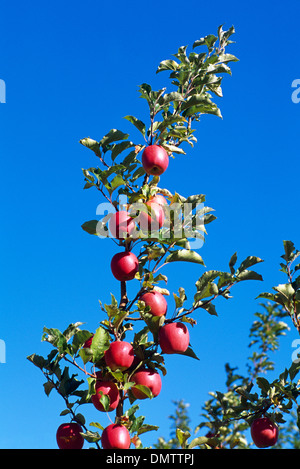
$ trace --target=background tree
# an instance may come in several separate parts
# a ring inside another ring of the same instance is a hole
[[[238,372],[238,368],[225,364],[226,379],[225,384],[226,392],[214,391],[209,393],[211,397],[202,405],[201,421],[193,431],[185,426],[185,421],[189,421],[189,417],[186,411],[187,405],[183,408],[182,403],[175,403],[177,407],[175,415],[179,414],[183,417],[178,423],[178,429],[188,438],[199,433],[205,433],[191,441],[191,446],[198,445],[202,448],[249,449],[254,447],[249,432],[249,425],[257,416],[268,415],[281,425],[275,449],[299,449],[299,406],[298,402],[299,394],[299,361],[295,360],[289,368],[284,370],[279,376],[270,383],[267,378],[268,372],[274,371],[275,363],[272,359],[272,354],[280,349],[280,338],[290,330],[290,319],[297,328],[294,311],[299,315],[299,306],[296,293],[299,288],[299,280],[294,278],[295,273],[299,270],[300,264],[294,265],[299,253],[291,242],[285,240],[284,245],[285,251],[282,257],[286,263],[280,263],[281,271],[287,274],[287,283],[274,288],[276,295],[264,293],[258,296],[271,299],[275,302],[260,303],[260,311],[254,314],[254,320],[250,329],[249,336],[250,341],[248,346],[252,353],[248,358],[246,365],[247,375],[243,375]],[[160,438],[156,447],[165,449],[169,448],[170,442]],[[177,439],[171,440],[173,447],[180,444],[180,432]],[[278,293],[286,291],[290,293],[290,302],[286,296]]]

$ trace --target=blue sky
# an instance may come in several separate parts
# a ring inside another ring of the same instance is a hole
[[[132,114],[142,119],[147,117],[146,103],[138,97],[137,88],[144,81],[158,89],[165,80],[170,85],[166,75],[154,73],[161,60],[169,58],[182,45],[190,45],[202,36],[216,33],[219,25],[224,23],[224,29],[235,26],[235,43],[230,49],[241,61],[232,65],[233,76],[223,79],[224,96],[219,102],[223,117],[205,116],[197,128],[198,145],[186,155],[172,160],[163,181],[165,187],[185,195],[205,193],[207,204],[215,209],[218,219],[208,227],[208,235],[201,253],[208,269],[226,269],[231,255],[237,251],[239,261],[251,254],[265,259],[256,269],[264,276],[264,284],[253,282],[235,287],[232,300],[218,302],[218,318],[199,312],[197,327],[191,330],[191,341],[200,362],[184,357],[167,357],[168,374],[164,379],[161,395],[153,401],[141,403],[140,414],[149,415],[148,423],[160,425],[160,431],[148,435],[150,445],[160,435],[168,436],[168,417],[173,410],[172,400],[183,398],[189,403],[194,425],[199,423],[200,408],[210,390],[224,389],[224,362],[243,367],[247,356],[248,331],[258,306],[256,295],[285,280],[278,270],[283,239],[292,239],[299,249],[299,137],[300,105],[291,101],[293,79],[300,78],[298,20],[300,11],[299,2],[253,1],[250,6],[236,1],[210,3],[206,2],[152,1],[148,7],[136,1],[123,2],[67,1],[62,3],[55,0],[50,4],[41,2],[2,2],[0,25],[0,78],[6,82],[6,103],[0,103],[1,206],[0,337],[6,344],[6,363],[0,363],[0,448],[56,448],[55,432],[62,419],[63,402],[54,394],[47,398],[43,390],[42,374],[26,360],[26,356],[34,352],[47,355],[49,348],[40,342],[43,326],[64,329],[70,322],[83,321],[92,331],[103,318],[97,301],[108,302],[112,291],[118,294],[118,283],[112,278],[109,268],[110,259],[116,251],[115,243],[89,236],[81,228],[82,223],[95,217],[97,204],[102,201],[94,190],[84,191],[82,169],[98,164],[92,154],[78,143],[81,138],[89,136],[98,140],[113,127],[130,133],[133,127],[122,117]],[[180,264],[166,267],[165,273],[169,278],[168,288],[175,292],[183,285],[192,298],[195,282],[203,272],[202,266]],[[291,330],[276,357],[280,371],[290,359],[295,332]],[[89,416],[105,425],[106,415]]]

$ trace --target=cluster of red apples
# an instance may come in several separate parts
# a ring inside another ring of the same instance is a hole
[[[139,368],[139,359],[135,356],[133,347],[130,343],[123,340],[114,340],[104,354],[104,359],[108,368],[112,371],[136,370],[131,377],[131,382],[136,383],[129,389],[135,399],[144,399],[158,396],[162,387],[162,382],[159,372],[141,365]],[[160,327],[158,334],[158,339],[162,352],[166,354],[184,353],[189,345],[189,331],[185,324],[178,322],[168,322]],[[100,370],[96,375],[95,393],[91,398],[93,404],[97,410],[104,412],[110,412],[116,409],[120,400],[120,393],[115,380],[109,373],[103,375]],[[111,261],[111,272],[118,281],[124,282],[133,280],[139,268],[139,261],[135,254],[126,247],[124,251],[114,255]],[[147,175],[159,176],[167,169],[169,162],[169,156],[163,147],[156,145],[151,145],[146,147],[142,155],[142,163]],[[102,449],[129,449],[131,442],[130,434],[126,426],[119,423],[112,423],[103,430],[101,438]],[[60,449],[81,449],[85,441],[81,435],[82,429],[77,422],[60,425],[57,432],[57,443]],[[115,238],[124,239],[132,233],[135,227],[135,222],[127,211],[118,211],[111,217],[109,227]],[[159,291],[150,290],[140,296],[139,300],[144,302],[150,313],[154,316],[165,316],[167,312],[167,303],[165,298]],[[163,205],[168,203],[162,195],[156,195],[145,202],[154,214],[159,228],[163,227],[164,219],[164,212]],[[145,212],[141,212],[139,220],[142,230],[149,230],[153,224],[153,219]],[[104,395],[109,397],[109,407],[104,408],[101,399]],[[93,336],[83,346],[90,347]],[[144,392],[146,386],[150,392]]]
[[[158,396],[162,387],[162,382],[159,372],[141,365],[139,368],[139,359],[135,356],[133,347],[130,343],[123,340],[114,340],[104,354],[104,359],[107,366],[111,371],[127,371],[132,372],[131,380],[134,384],[129,390],[135,399],[144,399]],[[98,371],[96,375],[95,393],[91,398],[92,402],[96,409],[102,412],[111,412],[117,408],[120,400],[120,394],[119,389],[112,375]],[[158,333],[158,339],[162,352],[166,354],[182,353],[186,351],[189,345],[189,331],[184,323],[170,321],[161,326]],[[263,416],[254,420],[251,426],[251,436],[254,444],[259,448],[267,448],[276,444],[278,437],[278,427],[270,418]],[[111,261],[111,272],[118,281],[124,282],[134,279],[139,267],[138,257],[126,248],[125,251],[115,254]],[[142,163],[147,175],[159,176],[167,169],[169,162],[168,154],[161,146],[151,145],[145,148],[142,157]],[[109,425],[102,431],[101,442],[103,449],[128,449],[131,444],[130,434],[125,425],[117,422]],[[84,446],[83,430],[79,423],[75,422],[60,425],[56,435],[57,443],[60,449],[80,449]],[[155,221],[145,211],[140,214],[139,223],[142,230],[147,231],[153,227],[153,222],[157,223],[156,228],[162,228],[164,221],[164,211],[163,206],[168,203],[162,195],[156,195],[145,202],[155,216]],[[127,211],[118,211],[110,219],[110,230],[114,237],[120,240],[130,236],[135,228],[135,222]],[[143,302],[153,316],[165,316],[167,312],[167,303],[164,296],[157,290],[149,290],[138,299]],[[109,404],[105,408],[101,401],[104,396],[108,396]],[[92,337],[84,344],[86,348],[91,346]],[[151,392],[144,392],[143,385]]]
[[[142,231],[149,231],[154,227],[159,229],[164,225],[165,215],[163,206],[167,204],[166,199],[161,194],[156,194],[145,203],[146,208],[150,211],[151,215],[146,211],[141,211],[139,215],[139,225]],[[139,267],[138,259],[134,253],[126,249],[125,251],[115,254],[111,261],[111,270],[115,278],[120,281],[128,281],[133,279],[138,271]],[[145,170],[148,175],[161,175],[167,169],[169,162],[169,155],[163,147],[156,145],[149,145],[144,150],[142,156],[142,164]],[[114,237],[120,240],[124,239],[132,234],[136,226],[134,218],[131,217],[129,212],[122,210],[114,213],[110,219],[109,226],[110,231]]]
[[[164,225],[165,217],[164,206],[167,205],[167,200],[160,194],[156,194],[146,201],[144,209],[139,212],[137,225],[135,217],[125,210],[120,210],[115,212],[111,217],[109,223],[109,229],[112,236],[119,240],[123,240],[133,235],[137,226],[144,234],[153,231],[157,231]],[[142,155],[142,163],[146,173],[149,175],[161,175],[167,169],[169,162],[169,155],[163,147],[156,145],[151,145],[146,147]],[[135,255],[131,252],[127,252],[123,253],[119,253],[114,256],[111,263],[111,267],[113,274],[118,280],[123,281],[131,280],[136,274],[138,267],[138,263]]]

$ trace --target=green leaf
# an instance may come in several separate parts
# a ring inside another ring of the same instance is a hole
[[[165,60],[160,63],[156,72],[157,73],[161,72],[162,71],[168,70],[175,71],[179,68],[179,64],[176,61],[172,60]]]
[[[131,115],[128,115],[123,118],[125,119],[132,123],[142,134],[145,138],[146,132],[146,126],[142,121]]]
[[[299,373],[300,369],[300,360],[298,361],[295,360],[292,364],[289,370],[289,374],[291,381],[293,381],[296,375]]]
[[[84,364],[85,364],[92,360],[93,358],[93,354],[91,350],[92,349],[87,348],[83,348],[79,350],[78,354],[81,358]]]
[[[211,106],[214,104],[209,98],[202,94],[195,94],[190,97],[181,105],[181,109],[184,110],[192,107],[193,106],[203,105],[204,106]]]
[[[91,422],[89,425],[99,429],[102,430],[104,430],[104,428],[100,423],[96,422]]]
[[[215,305],[211,304],[213,303],[208,303],[208,304],[203,306],[203,310],[204,308],[209,314],[214,316],[218,316],[215,306]]]
[[[79,143],[86,147],[90,149],[99,157],[101,156],[100,145],[97,141],[90,138],[84,138],[80,140]]]
[[[55,388],[54,382],[53,384],[51,381],[47,381],[47,382],[43,384],[44,390],[46,395],[49,396],[51,391]]]
[[[98,442],[101,438],[98,432],[92,432],[88,430],[88,431],[84,432],[86,433],[81,433],[81,434],[85,440],[89,443],[93,443]]]
[[[98,223],[100,223],[100,224],[104,230],[105,230],[104,226],[102,226],[102,222],[98,220],[91,220],[82,224],[81,227],[83,230],[92,235],[98,235],[99,233],[99,231],[97,231],[97,225],[99,229],[99,227]]]
[[[183,149],[178,147],[175,145],[168,144],[164,142],[163,142],[161,146],[167,150],[168,152],[173,153],[182,154],[186,154],[186,153]]]
[[[165,263],[180,261],[196,263],[200,264],[204,266],[205,265],[203,260],[201,256],[195,251],[184,249],[180,250],[174,251],[169,255],[168,255],[165,261]]]
[[[157,426],[148,424],[144,424],[137,430],[137,434],[140,435],[150,431],[156,431],[160,428]]]
[[[211,34],[204,37],[205,38],[201,38],[193,43],[193,48],[195,48],[199,46],[205,45],[211,50],[214,46],[216,42],[218,39],[219,38],[214,35]]]
[[[236,273],[237,275],[241,272],[258,263],[260,263],[264,261],[260,258],[255,256],[248,256],[241,264],[237,270]]]
[[[200,360],[195,353],[191,347],[189,346],[185,352],[181,352],[177,354],[182,355],[193,358],[197,360]]]
[[[192,449],[198,446],[205,445],[213,446],[217,446],[219,443],[218,439],[216,438],[210,438],[203,436],[193,439],[191,442],[188,446],[188,449]]]
[[[197,114],[212,114],[217,116],[218,117],[222,118],[222,115],[220,110],[216,104],[214,103],[208,104],[210,103],[206,103],[202,102],[204,103],[192,106],[187,109],[182,114],[186,117],[190,117]]]
[[[244,270],[237,275],[237,279],[240,281],[245,280],[258,280],[262,281],[263,279],[263,277],[259,274],[253,271],[245,270]]]
[[[170,92],[170,93],[163,95],[160,97],[159,102],[160,105],[163,106],[173,101],[179,102],[184,101],[184,98],[181,93],[177,92]]]
[[[139,384],[135,384],[134,387],[135,388],[143,393],[148,398],[152,399],[153,397],[153,395],[149,387],[148,387],[144,385]]]
[[[206,198],[207,197],[203,194],[195,194],[197,195],[192,195],[186,198],[185,203],[188,204],[193,204],[191,205],[195,206],[204,202]]]
[[[195,284],[197,288],[197,291],[201,291],[205,288],[208,283],[214,280],[219,276],[221,272],[216,270],[211,270],[207,271],[203,274],[202,275]]]
[[[99,390],[98,395],[100,395],[100,399],[99,400],[103,407],[106,412],[110,411],[109,410],[110,404],[110,397],[106,394],[104,394],[101,390],[100,392]]]
[[[130,141],[123,141],[123,142],[113,145],[112,149],[111,150],[111,157],[113,161],[114,161],[117,156],[124,151],[134,146],[134,143]]]
[[[108,191],[110,195],[119,187],[123,185],[126,186],[126,182],[124,180],[121,175],[117,174],[112,180],[110,183],[110,187]]]
[[[69,368],[65,367],[60,381],[58,391],[63,397],[71,395],[71,394],[85,381],[81,380],[80,381],[76,379],[76,375],[73,374],[70,378],[69,373]]]
[[[239,59],[233,55],[228,53],[224,54],[221,54],[219,57],[219,58],[218,62],[225,63],[232,62],[232,61],[236,62],[240,60]]]
[[[283,242],[285,254],[281,256],[282,258],[286,260],[287,263],[291,262],[293,258],[294,254],[295,247],[293,242],[288,240],[284,240]]]
[[[270,388],[270,384],[268,380],[265,378],[261,377],[257,377],[256,382],[257,380],[257,384],[261,390],[267,394]]]
[[[231,258],[229,262],[229,267],[232,275],[235,271],[234,266],[236,264],[237,258],[237,253],[234,253]]]
[[[177,428],[176,431],[176,436],[179,442],[181,447],[184,448],[186,447],[186,443],[188,439],[191,435],[189,431],[184,431],[179,428]]]
[[[105,351],[109,348],[110,344],[110,338],[109,334],[104,328],[100,326],[96,331],[94,335],[92,343],[90,348],[93,354],[93,362],[96,362],[95,363],[100,360],[103,356]]]
[[[212,282],[209,282],[208,284],[195,294],[194,298],[195,302],[197,302],[202,299],[205,298],[207,298],[211,296],[218,295],[218,290],[219,292],[218,286]]]
[[[72,343],[72,347],[73,353],[76,353],[79,348],[93,335],[92,333],[86,330],[80,330],[74,335]]]
[[[119,130],[115,129],[111,129],[100,141],[99,144],[100,146],[105,147],[111,143],[116,141],[123,140],[127,139],[129,136],[129,134],[126,134]]]
[[[46,362],[45,358],[42,356],[38,355],[34,353],[28,356],[27,357],[28,360],[36,366],[42,370],[43,369]]]
[[[80,331],[79,326],[80,326],[84,323],[80,322],[75,322],[77,323],[72,323],[67,327],[63,333],[63,334],[68,342],[76,333]]]
[[[55,347],[58,349],[59,353],[63,354],[67,352],[68,352],[68,348],[67,341],[65,337],[58,329],[54,328],[50,328],[44,327],[43,331],[44,333],[42,337],[42,340],[50,343]]]

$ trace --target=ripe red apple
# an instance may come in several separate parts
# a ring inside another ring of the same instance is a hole
[[[151,212],[141,211],[138,218],[140,227],[143,231],[157,231],[163,226],[165,219],[165,215],[163,207],[164,204],[160,200],[158,196],[151,198],[145,203],[146,208]]]
[[[137,258],[134,253],[128,251],[124,251],[114,255],[111,261],[111,270],[115,278],[120,281],[125,281],[132,280],[137,272],[139,268],[139,263]]]
[[[64,423],[59,426],[56,433],[56,438],[57,444],[60,449],[82,449],[84,442],[84,437],[79,433],[83,432],[82,427],[78,423],[74,422]]]
[[[110,344],[110,347],[105,351],[104,356],[105,361],[112,371],[118,370],[124,371],[132,365],[134,358],[134,351],[132,345],[128,342],[117,340]]]
[[[161,378],[159,373],[153,370],[147,369],[141,369],[136,372],[132,377],[132,381],[139,385],[143,385],[148,387],[151,391],[154,397],[158,396],[160,392],[162,387],[162,383]],[[135,398],[140,399],[146,399],[148,396],[141,390],[134,386],[130,389]]]
[[[278,437],[278,427],[272,420],[267,417],[261,417],[256,419],[252,422],[251,429],[251,436],[254,443],[258,448],[266,448],[275,445],[277,441]]]
[[[163,353],[170,354],[178,353],[182,353],[186,351],[189,345],[189,332],[187,327],[185,324],[178,322],[174,322],[163,325],[159,330],[158,336],[160,345]]]
[[[155,194],[152,198],[151,196],[151,200],[156,203],[163,206],[168,204],[168,203],[166,199],[163,195],[159,194]]]
[[[144,301],[146,305],[150,307],[150,313],[155,316],[162,316],[166,314],[167,310],[167,302],[165,298],[160,292],[153,290],[148,292],[147,292],[140,297],[140,300]]]
[[[105,449],[129,449],[131,443],[130,436],[129,432],[125,426],[120,424],[111,424],[103,430],[101,438],[102,448]]]
[[[153,175],[158,176],[164,173],[168,166],[169,162],[169,158],[168,154],[164,148],[158,145],[150,145],[145,148],[142,155],[142,164],[145,170],[148,175]]]
[[[106,412],[100,400],[102,393],[108,396],[110,400],[109,407],[107,411],[109,412],[115,409],[118,405],[120,396],[119,395],[119,391],[117,385],[113,381],[103,380],[97,380],[95,386],[96,394],[92,395],[91,400],[97,410],[104,412]]]
[[[109,223],[109,227],[111,234],[114,238],[120,239],[124,239],[132,233],[135,227],[135,222],[130,216],[128,212],[124,210],[116,212],[111,216]]]

